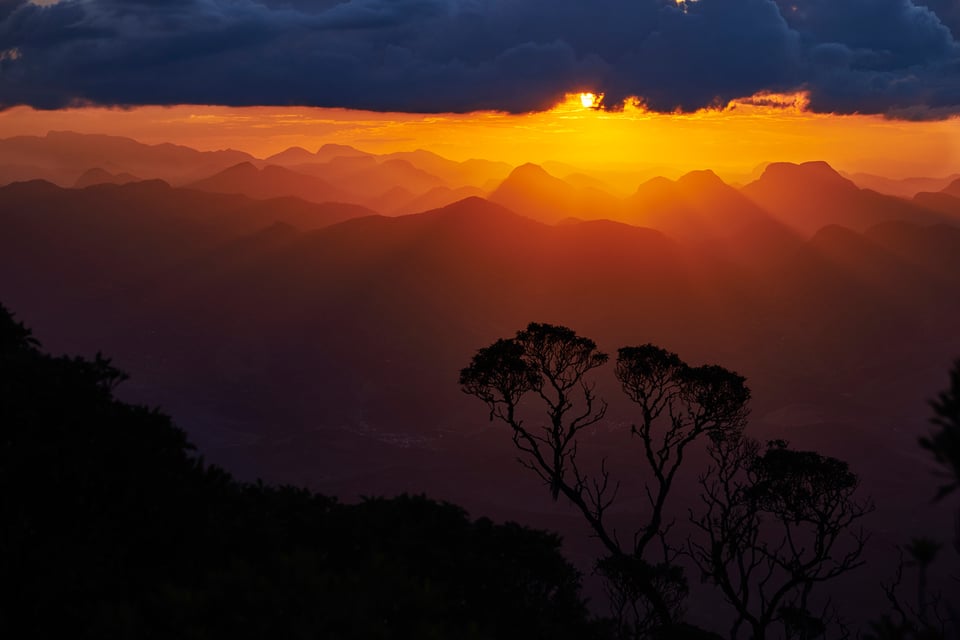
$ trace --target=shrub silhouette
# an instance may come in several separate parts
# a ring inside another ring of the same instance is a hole
[[[242,483],[198,457],[184,434],[161,412],[117,401],[112,392],[125,376],[99,355],[93,360],[46,356],[29,331],[0,306],[0,571],[0,636],[26,638],[308,638],[598,638],[602,629],[591,621],[579,593],[579,573],[559,554],[559,537],[513,524],[498,525],[484,519],[471,521],[460,508],[419,497],[372,499],[350,506],[303,489]]]

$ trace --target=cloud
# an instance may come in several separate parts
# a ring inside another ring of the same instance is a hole
[[[65,0],[44,6],[23,0],[0,3],[0,51],[19,51],[19,58],[3,60],[0,106],[25,104],[47,109],[80,103],[119,105],[155,104],[296,105],[332,106],[391,111],[441,112],[492,109],[520,112],[548,108],[570,91],[589,90],[605,94],[608,107],[635,96],[657,111],[692,110],[763,92],[809,91],[811,108],[822,111],[880,113],[901,117],[942,117],[960,112],[960,51],[955,34],[959,17],[954,0],[702,0],[679,5],[673,0],[185,0]]]
[[[943,24],[950,28],[955,39],[960,38],[960,3],[955,0],[915,0],[914,4],[931,9],[937,16]]]

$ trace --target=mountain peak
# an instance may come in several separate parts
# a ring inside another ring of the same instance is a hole
[[[74,188],[82,188],[96,184],[105,183],[110,183],[114,181],[114,175],[99,167],[95,167],[87,170],[77,178],[74,184]]]
[[[74,183],[74,188],[83,188],[94,185],[106,183],[115,184],[124,184],[140,180],[131,174],[127,173],[113,174],[101,168],[97,167],[85,171]]]
[[[235,176],[240,175],[254,175],[259,173],[259,169],[252,163],[248,161],[245,161],[224,169],[221,173],[223,175],[231,175]]]
[[[313,160],[331,160],[335,158],[339,158],[348,157],[352,158],[367,157],[372,158],[372,155],[348,145],[332,143],[326,143],[320,147],[314,155]]]
[[[319,148],[317,153],[324,151],[330,152],[333,151],[337,151],[356,152],[361,153],[356,149],[348,145],[339,144],[335,143],[325,143]]]
[[[824,162],[808,162],[803,164],[783,163],[771,163],[760,179],[745,186],[741,192],[786,225],[811,236],[819,229],[830,224],[839,224],[859,232],[886,220],[931,220],[931,212],[899,198],[861,189]]]
[[[529,196],[539,193],[549,195],[553,197],[569,197],[572,187],[560,179],[552,175],[539,165],[531,163],[525,163],[512,170],[496,189],[495,194],[502,194],[506,192],[521,192]],[[496,196],[492,200],[497,201]]]
[[[514,169],[513,169],[509,175],[510,178],[523,178],[534,177],[538,178],[543,177],[553,177],[541,166],[537,164],[528,162],[518,166]]]
[[[661,188],[665,188],[676,183],[667,177],[658,175],[651,178],[641,183],[640,187]]]
[[[672,197],[676,195],[676,191],[677,183],[663,176],[655,176],[641,183],[631,197],[635,201],[646,201],[652,198],[657,199],[657,198]]]
[[[552,175],[541,166],[533,163],[525,163],[513,169],[507,177],[501,184],[500,188],[514,186],[514,187],[522,185],[535,188],[553,188],[557,185],[561,184],[565,187],[570,187],[560,179]]]
[[[711,170],[707,169],[705,170],[697,170],[689,172],[678,179],[676,185],[687,188],[725,188],[729,186],[715,173]]]
[[[483,226],[499,225],[506,221],[513,223],[530,224],[540,224],[500,204],[478,196],[470,196],[440,208],[414,215],[423,219],[441,219],[460,223],[479,224]]]
[[[947,187],[942,190],[942,193],[956,197],[960,198],[960,177],[958,179],[950,183]]]
[[[267,162],[308,162],[315,160],[315,156],[305,148],[298,146],[294,146],[288,148],[283,151],[265,158]]]
[[[771,163],[767,166],[758,182],[765,181],[777,182],[802,180],[813,181],[823,185],[831,185],[848,188],[857,188],[853,182],[844,177],[825,161],[811,161],[798,164],[787,162],[777,162]]]

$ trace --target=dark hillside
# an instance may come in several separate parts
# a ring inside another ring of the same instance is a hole
[[[94,360],[49,356],[40,351],[30,333],[0,306],[0,485],[0,568],[4,577],[0,605],[0,632],[23,638],[181,637],[212,638],[312,637],[319,638],[591,638],[597,633],[578,594],[579,574],[559,554],[557,536],[514,525],[470,520],[461,508],[416,497],[371,499],[349,506],[302,489],[238,483],[221,469],[205,464],[170,418],[158,411],[117,401],[112,391],[125,377],[100,355]]]

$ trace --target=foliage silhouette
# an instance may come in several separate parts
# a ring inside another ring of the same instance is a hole
[[[889,584],[881,584],[891,610],[870,623],[870,631],[864,636],[868,640],[941,640],[955,636],[960,628],[960,615],[939,591],[931,592],[929,585],[929,571],[941,554],[944,546],[936,540],[928,538],[915,538],[906,545],[897,547],[900,558],[894,578]],[[960,487],[960,360],[956,360],[949,374],[950,386],[929,403],[935,413],[930,421],[940,429],[919,440],[920,446],[930,452],[938,464],[944,467],[941,475],[947,480],[937,490],[934,500],[938,502]],[[916,596],[905,598],[901,595],[906,568],[916,568]],[[957,515],[955,546],[960,553],[960,511]],[[960,584],[960,577],[954,575],[952,579]]]
[[[936,540],[922,538],[913,540],[904,548],[899,548],[901,559],[892,583],[883,585],[883,590],[891,608],[890,612],[871,624],[871,634],[867,635],[868,640],[941,640],[947,637],[950,629],[955,633],[960,629],[960,616],[938,591],[931,593],[928,584],[928,571],[942,551],[942,545]],[[942,474],[945,480],[936,493],[935,500],[940,501],[960,487],[960,360],[956,360],[949,374],[950,384],[930,404],[934,412],[931,422],[940,429],[919,440],[920,446],[930,452],[938,464],[944,468]],[[905,567],[914,567],[916,571],[916,603],[909,602],[900,595],[899,590],[903,584]],[[956,518],[955,548],[960,552],[960,511]],[[954,582],[960,582],[960,577],[954,576]],[[910,560],[904,560],[904,551]]]
[[[302,489],[241,483],[196,456],[184,433],[161,412],[119,402],[112,392],[124,376],[105,359],[55,358],[42,353],[29,331],[0,306],[0,590],[0,634],[6,637],[287,638],[601,638],[603,627],[591,621],[579,592],[579,573],[559,554],[559,537],[513,524],[497,525],[485,519],[471,521],[460,508],[419,497],[372,499],[350,506]]]
[[[580,434],[604,418],[607,406],[587,374],[608,361],[593,342],[564,327],[533,323],[510,339],[502,339],[479,351],[460,375],[461,389],[487,403],[491,417],[509,425],[522,463],[548,485],[555,500],[562,493],[580,512],[605,549],[596,566],[605,579],[618,637],[693,637],[704,632],[687,627],[680,632],[687,586],[680,557],[690,557],[704,579],[717,585],[734,611],[733,639],[745,625],[754,640],[768,637],[771,624],[780,623],[785,637],[813,638],[823,636],[836,613],[829,601],[817,615],[812,612],[814,587],[859,567],[867,535],[854,527],[874,506],[855,497],[859,482],[844,462],[812,452],[791,450],[783,441],[771,442],[765,450],[742,434],[749,412],[750,392],[743,377],[718,365],[691,367],[673,353],[651,344],[619,349],[615,372],[625,394],[638,408],[637,421],[629,428],[629,438],[638,444],[640,465],[649,478],[645,486],[648,508],[635,517],[634,535],[625,544],[606,518],[620,487],[603,462],[593,476],[584,471],[578,448]],[[678,473],[695,442],[704,445],[713,464],[700,477],[702,509],[689,515],[696,534],[682,548],[670,542],[667,504]]]
[[[589,373],[609,360],[592,341],[566,327],[533,323],[510,339],[502,339],[478,351],[459,377],[462,389],[487,403],[491,416],[510,426],[515,446],[522,453],[518,461],[548,484],[554,500],[562,493],[580,512],[604,547],[606,556],[598,562],[597,568],[607,580],[608,592],[621,635],[641,635],[657,628],[670,629],[680,620],[687,588],[681,567],[672,562],[677,556],[663,543],[664,559],[653,562],[651,542],[663,541],[668,527],[663,520],[667,499],[687,447],[701,437],[740,431],[745,423],[749,393],[743,378],[718,366],[690,367],[676,355],[652,345],[619,349],[615,372],[627,396],[640,406],[640,421],[630,428],[630,436],[641,443],[642,456],[654,478],[646,488],[650,508],[637,523],[630,544],[622,542],[605,519],[609,508],[615,502],[619,483],[613,480],[604,463],[591,477],[578,463],[578,435],[604,418],[607,405],[597,394]],[[529,415],[528,395],[545,413]]]
[[[822,636],[835,613],[829,601],[818,614],[811,611],[813,588],[863,565],[862,554],[868,536],[854,525],[873,509],[873,504],[856,500],[857,478],[842,461],[812,452],[791,450],[784,441],[773,441],[763,450],[757,442],[744,437],[716,438],[708,449],[713,464],[700,479],[702,510],[691,510],[690,520],[703,536],[690,541],[690,555],[705,578],[718,586],[736,614],[730,636],[735,638],[740,627],[747,624],[753,640],[767,638],[772,624],[782,623],[785,637],[813,638]]]
[[[555,501],[562,490],[572,500],[583,495],[567,482],[570,475],[578,475],[576,464],[576,435],[596,423],[605,415],[606,405],[594,395],[593,387],[583,376],[608,360],[608,355],[598,351],[594,341],[578,336],[569,328],[543,324],[531,323],[526,330],[518,332],[514,339],[498,341],[477,353],[470,365],[461,372],[460,382],[465,391],[482,399],[490,408],[491,418],[496,417],[510,424],[514,430],[514,443],[525,455],[520,462],[542,478],[549,487]],[[528,430],[517,415],[518,404],[527,392],[534,392],[545,404],[549,423],[534,431]],[[597,527],[597,535],[606,535]]]
[[[921,538],[912,540],[905,548],[899,548],[900,558],[894,579],[890,584],[882,584],[883,591],[890,605],[890,611],[882,616],[880,620],[871,622],[870,631],[865,637],[869,640],[943,640],[947,639],[948,618],[944,609],[946,604],[940,593],[930,593],[928,587],[928,572],[942,550],[942,545],[931,539]],[[899,592],[903,585],[905,567],[915,567],[917,575],[916,594],[916,603],[911,603],[902,598]],[[904,559],[904,551],[910,559]]]
[[[937,462],[945,468],[946,482],[939,490],[937,498],[942,498],[960,487],[960,360],[956,360],[950,373],[950,385],[948,389],[938,394],[938,398],[930,402],[935,414],[931,421],[939,427],[938,431],[920,439],[920,445],[933,454]]]

